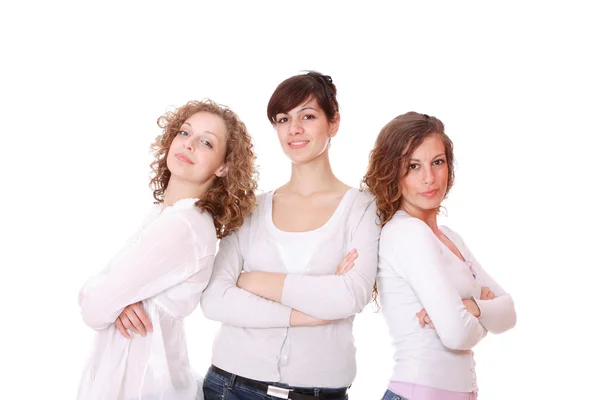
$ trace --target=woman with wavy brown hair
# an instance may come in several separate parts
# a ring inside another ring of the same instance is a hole
[[[517,321],[512,298],[486,273],[457,233],[444,226],[438,226],[437,217],[442,203],[454,182],[454,158],[452,142],[444,131],[444,125],[437,118],[411,111],[395,118],[382,129],[371,152],[369,166],[363,183],[375,196],[382,229],[379,250],[379,266],[377,278],[377,288],[383,312],[393,340],[395,366],[384,400],[466,400],[476,398],[478,390],[472,349],[488,332],[499,333],[512,328]]]
[[[228,236],[240,227],[244,219],[255,207],[256,174],[253,147],[245,126],[234,112],[209,100],[191,102],[159,118],[158,123],[163,132],[152,145],[155,159],[152,164],[153,176],[150,183],[156,203],[139,230],[103,271],[88,280],[80,292],[79,301],[84,322],[97,331],[92,357],[84,372],[77,399],[145,400],[160,399],[202,399],[202,392],[189,364],[182,320],[195,309],[211,275],[215,256],[217,239]]]

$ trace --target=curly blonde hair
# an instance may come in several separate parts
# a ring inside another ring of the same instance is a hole
[[[245,217],[253,211],[256,203],[255,192],[258,174],[254,164],[256,158],[253,149],[253,145],[245,125],[233,111],[227,107],[216,103],[208,99],[200,101],[191,101],[173,111],[169,112],[158,118],[157,123],[163,132],[150,147],[156,159],[151,163],[152,175],[150,186],[153,191],[153,196],[157,203],[162,203],[171,174],[167,166],[167,155],[172,142],[180,130],[183,123],[192,115],[199,112],[208,112],[222,118],[227,128],[227,146],[225,156],[225,162],[228,167],[228,173],[223,177],[217,177],[210,188],[195,205],[208,212],[213,216],[217,237],[222,238],[239,228],[242,224]]]

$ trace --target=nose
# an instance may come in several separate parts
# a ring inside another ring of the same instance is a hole
[[[187,137],[186,137],[184,141],[182,142],[182,146],[190,151],[193,151],[194,147],[194,140],[193,142],[192,137],[191,135]]]
[[[289,128],[288,134],[292,135],[296,135],[300,134],[304,132],[304,129],[300,120],[296,118],[292,118],[290,123]]]
[[[423,169],[423,183],[426,184],[430,184],[434,183],[435,179],[435,178],[432,167],[430,166],[425,166]]]

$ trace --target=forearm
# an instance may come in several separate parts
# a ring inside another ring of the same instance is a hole
[[[320,319],[329,320],[334,320],[347,318],[361,311],[371,299],[372,288],[374,283],[374,275],[372,281],[354,270],[342,275],[286,275],[280,303]]]
[[[489,331],[496,334],[501,333],[513,328],[516,324],[516,313],[513,300],[510,295],[505,293],[503,295],[490,300],[475,300],[481,312],[479,318],[480,323]]]
[[[292,309],[276,302],[261,297],[237,287],[231,283],[214,281],[210,283],[204,292],[201,299],[201,305],[205,316],[209,319],[222,322],[229,325],[246,328],[276,328],[289,327]]]
[[[242,273],[238,279],[237,284],[238,287],[258,296],[280,303],[286,276],[285,274],[273,273],[258,271]]]

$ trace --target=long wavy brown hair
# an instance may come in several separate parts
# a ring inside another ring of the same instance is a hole
[[[199,112],[209,112],[222,118],[227,128],[227,145],[225,159],[228,170],[225,176],[215,178],[213,184],[204,195],[195,205],[208,212],[213,216],[217,237],[222,238],[239,228],[242,224],[245,217],[251,213],[256,204],[255,193],[258,174],[254,164],[256,158],[253,149],[253,145],[245,125],[233,111],[227,107],[216,103],[208,99],[200,101],[191,101],[173,111],[169,112],[158,118],[157,123],[163,132],[150,147],[156,159],[151,163],[152,173],[150,184],[156,203],[162,203],[171,174],[167,166],[167,155],[172,142],[180,130],[183,123],[192,115]]]
[[[440,120],[434,117],[414,112],[408,112],[395,118],[383,127],[376,140],[375,146],[370,153],[369,165],[361,186],[363,190],[368,189],[376,198],[377,213],[382,227],[389,222],[402,205],[402,194],[400,188],[400,182],[409,172],[410,157],[426,138],[432,135],[439,135],[444,145],[448,171],[448,180],[445,198],[453,185],[454,179],[454,161],[453,144],[449,137],[445,134],[444,125]],[[377,289],[376,284],[373,291],[373,299],[377,304]]]

